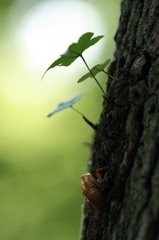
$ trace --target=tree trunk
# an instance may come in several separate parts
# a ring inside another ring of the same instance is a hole
[[[86,203],[84,209],[84,216],[81,240],[159,240],[159,133],[158,129],[159,119],[159,103],[158,99],[159,93],[159,0],[124,0],[121,5],[121,15],[118,29],[115,38],[116,44],[115,61],[110,65],[109,74],[121,78],[117,80],[108,79],[107,90],[108,101],[103,102],[103,108],[100,120],[95,135],[94,143],[92,149],[92,160],[90,168],[90,172],[94,177],[96,169],[106,167],[101,185],[103,194],[102,202],[100,206],[100,217],[97,217],[93,208]]]

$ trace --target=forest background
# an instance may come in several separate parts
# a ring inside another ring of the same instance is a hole
[[[93,80],[89,79],[78,85],[77,81],[87,70],[80,59],[67,68],[63,67],[54,69],[48,72],[42,82],[41,79],[42,75],[46,69],[59,55],[63,53],[72,42],[76,42],[81,35],[86,32],[94,32],[94,36],[101,35],[106,35],[100,42],[86,51],[84,55],[90,67],[103,62],[109,58],[113,59],[113,54],[115,47],[113,38],[116,32],[120,11],[120,1],[116,0],[87,1],[77,0],[72,1],[14,0],[6,1],[0,0],[0,85],[1,111],[0,122],[1,126],[0,157],[0,227],[0,239],[24,240],[79,239],[80,223],[82,217],[81,208],[83,200],[81,192],[80,176],[87,172],[87,165],[91,163],[89,145],[93,142],[94,131],[83,121],[81,117],[70,109],[65,110],[48,119],[46,115],[59,103],[71,99],[78,94],[83,94],[82,99],[74,106],[94,123],[98,123],[103,101],[100,91]],[[98,78],[104,89],[107,80],[106,76],[101,73]]]

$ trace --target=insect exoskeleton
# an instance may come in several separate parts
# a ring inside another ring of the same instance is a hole
[[[98,215],[99,213],[99,209],[102,197],[101,187],[101,183],[100,181],[95,179],[90,173],[88,173],[81,176],[82,192],[82,193],[85,199],[92,207],[97,213]]]

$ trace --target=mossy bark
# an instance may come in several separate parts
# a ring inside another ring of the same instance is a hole
[[[116,240],[159,240],[159,0],[124,0],[121,5],[121,15],[119,23],[119,27],[115,36],[116,45],[115,58],[109,69],[110,74],[121,80],[109,80],[107,86],[107,91],[108,101],[104,101],[103,108],[98,126],[95,135],[94,143],[92,149],[92,164],[89,171],[95,176],[95,170],[102,167],[107,167],[104,174],[102,184],[103,197],[101,205],[100,219],[96,216],[94,210],[86,203],[84,210],[85,216],[83,222],[83,227],[81,240],[107,240],[111,239]]]

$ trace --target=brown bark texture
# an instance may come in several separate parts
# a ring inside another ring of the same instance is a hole
[[[117,80],[109,79],[107,86],[107,93],[108,101],[104,101],[103,108],[95,135],[92,150],[92,163],[89,170],[94,177],[96,169],[106,167],[103,174],[103,179],[101,185],[103,197],[101,201],[100,210],[100,218],[96,215],[94,209],[86,203],[84,209],[84,213],[83,226],[81,234],[81,240],[159,240],[159,0],[124,0],[121,5],[121,13],[118,30],[115,36],[116,48],[114,56],[114,60],[109,69],[110,74],[121,79]]]

